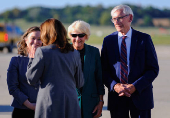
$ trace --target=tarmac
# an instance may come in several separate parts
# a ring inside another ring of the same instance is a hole
[[[170,84],[169,86],[170,80],[169,74],[170,72],[170,46],[166,46],[157,45],[155,46],[158,58],[159,65],[160,69],[158,77],[157,77],[153,83],[154,102],[155,104],[154,109],[152,109],[152,118],[170,118]],[[13,50],[14,53],[7,53],[7,50],[5,49],[1,52],[0,53],[0,99],[0,118],[11,118],[11,113],[13,109],[10,105],[13,98],[9,94],[7,87],[6,79],[7,73],[7,68],[8,68],[11,57],[17,55],[16,53],[16,49]],[[106,91],[104,98],[104,105],[101,118],[110,118],[110,114],[108,110],[107,112],[107,98],[108,94],[106,86],[105,89],[105,93]],[[97,48],[101,49],[101,46],[97,45],[94,46],[99,47]]]

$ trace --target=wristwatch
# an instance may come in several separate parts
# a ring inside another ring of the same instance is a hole
[[[104,105],[104,102],[105,101],[101,100],[98,102],[103,102]]]

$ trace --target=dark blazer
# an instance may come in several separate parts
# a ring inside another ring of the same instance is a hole
[[[84,64],[84,70],[83,68],[84,73],[84,77],[85,81],[82,92],[82,94],[83,118],[93,118],[93,114],[92,113],[95,107],[99,102],[99,95],[104,95],[105,93],[104,86],[102,80],[102,72],[100,56],[99,49],[95,47],[85,44]]]
[[[16,108],[24,109],[28,109],[27,107],[22,104],[28,99],[31,103],[36,103],[37,93],[38,93],[39,85],[38,83],[33,86],[32,86],[28,84],[26,76],[27,66],[29,59],[30,58],[20,55],[18,56],[12,57],[7,71],[7,82],[8,88],[10,95],[12,95],[14,99],[13,100],[11,106],[15,107]]]
[[[151,37],[147,34],[132,29],[131,45],[130,52],[130,72],[128,76],[128,80],[129,84],[133,84],[135,86],[136,90],[131,96],[135,106],[139,109],[141,110],[152,109],[154,106],[153,96],[152,87],[153,89],[152,83],[157,76],[158,74],[159,69],[157,57],[154,46],[152,42]],[[118,94],[114,91],[110,91],[110,86],[113,80],[114,84],[119,83],[121,83],[119,79],[116,75],[116,71],[113,65],[120,61],[120,56],[118,44],[118,32],[114,32],[104,38],[101,54],[104,84],[108,87],[108,110],[116,109],[116,106],[121,104],[119,101],[120,96],[119,98]]]

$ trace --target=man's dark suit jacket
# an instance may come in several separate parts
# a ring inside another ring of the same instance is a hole
[[[128,77],[128,82],[129,84],[133,84],[135,86],[136,90],[131,96],[134,104],[137,108],[141,110],[145,110],[152,109],[154,106],[153,96],[152,87],[153,89],[152,83],[157,76],[159,71],[159,69],[157,57],[153,43],[151,39],[150,35],[132,29],[131,45],[130,50],[130,71]],[[112,92],[110,86],[113,80],[116,85],[116,83],[120,83],[120,81],[116,74],[116,71],[113,65],[120,61],[120,56],[118,42],[118,32],[114,32],[104,38],[103,44],[101,52],[101,56],[103,75],[103,79],[104,83],[108,88],[108,110],[112,110],[116,109],[116,106],[121,104],[118,94],[113,90]]]

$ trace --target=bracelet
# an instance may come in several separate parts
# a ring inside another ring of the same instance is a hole
[[[98,102],[103,102],[104,105],[104,102],[105,101],[101,100]]]

